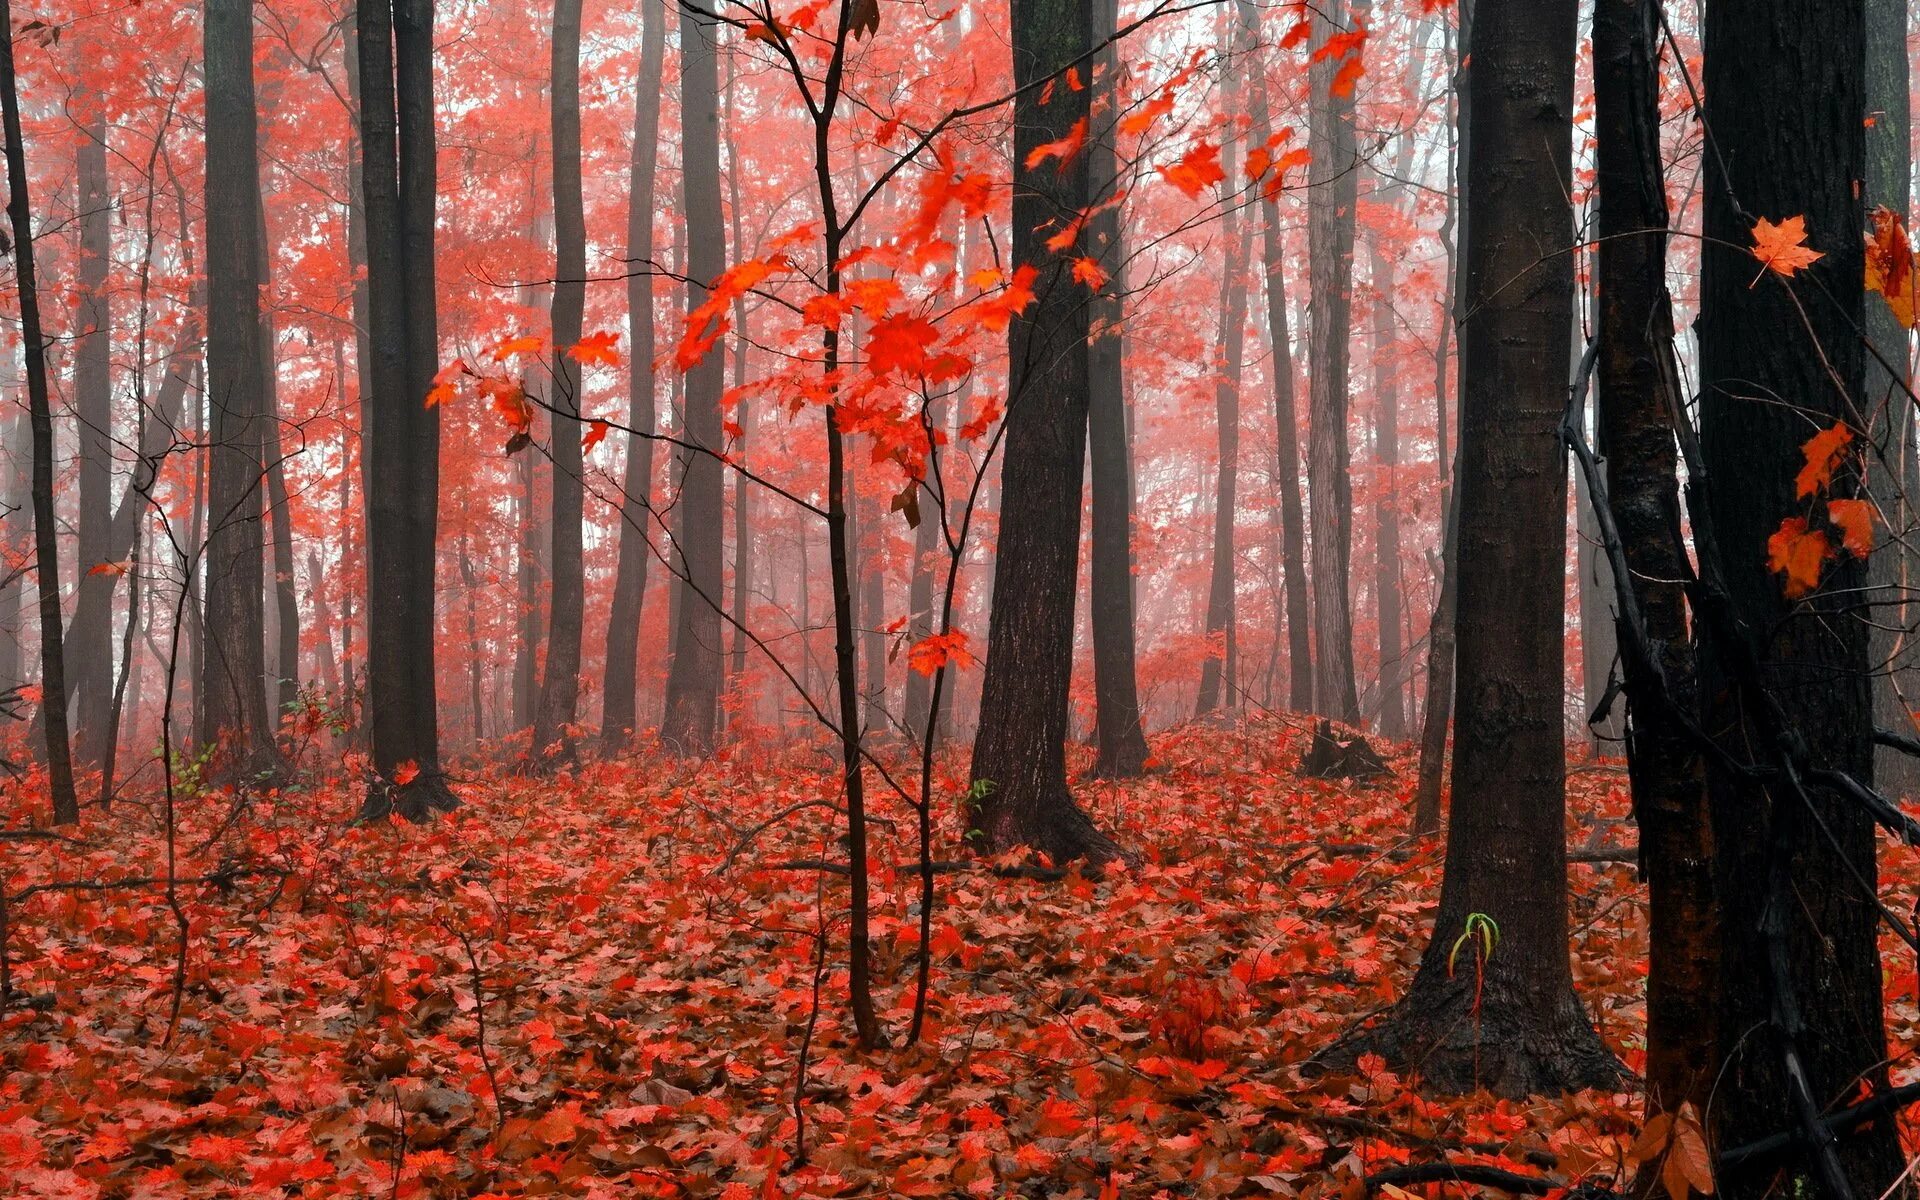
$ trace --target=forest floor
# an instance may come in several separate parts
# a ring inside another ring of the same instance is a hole
[[[1637,1095],[1589,1094],[1524,1102],[1427,1098],[1368,1059],[1356,1075],[1303,1078],[1300,1064],[1355,1019],[1390,1002],[1419,954],[1440,871],[1436,848],[1404,844],[1413,762],[1377,784],[1305,782],[1292,774],[1305,740],[1289,727],[1260,723],[1233,733],[1186,729],[1155,740],[1160,770],[1146,781],[1080,789],[1096,819],[1146,859],[1137,869],[1051,881],[958,870],[940,875],[930,1024],[921,1045],[905,1048],[917,939],[914,815],[905,804],[876,800],[875,957],[881,1014],[894,1048],[859,1052],[844,1005],[845,877],[780,864],[840,857],[829,758],[817,748],[744,752],[698,767],[642,756],[543,781],[494,772],[461,782],[468,806],[427,828],[346,825],[360,798],[345,776],[234,808],[219,795],[182,801],[174,910],[161,883],[167,854],[158,800],[90,813],[75,842],[3,840],[10,1006],[0,1020],[0,1196],[400,1196],[1359,1196],[1367,1172],[1444,1157],[1569,1180],[1616,1174],[1637,1133]],[[1636,1069],[1641,1061],[1646,906],[1630,864],[1572,867],[1575,982],[1607,1041]],[[1626,842],[1624,771],[1601,764],[1571,774],[1570,840]],[[1911,1047],[1915,1017],[1912,963],[1888,956],[1898,1047]],[[795,1160],[794,1094],[805,1044],[805,1158]],[[15,786],[6,823],[23,829],[42,802]],[[832,939],[816,991],[816,935],[824,912]],[[937,859],[966,859],[944,821]],[[1914,863],[1899,862],[1895,893],[1913,890]],[[190,929],[180,988],[180,920]]]

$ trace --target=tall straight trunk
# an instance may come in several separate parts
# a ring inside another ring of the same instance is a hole
[[[1089,349],[1090,614],[1095,679],[1097,755],[1096,774],[1114,779],[1139,776],[1148,756],[1138,696],[1132,538],[1133,511],[1131,447],[1128,440],[1125,359],[1126,248],[1122,203],[1117,201],[1097,210],[1088,228],[1092,251],[1110,277],[1093,301],[1090,319],[1095,339]],[[1120,185],[1111,126],[1087,144],[1090,202],[1106,201]],[[1106,46],[1095,59],[1094,78],[1107,106],[1107,121],[1118,122],[1121,62],[1116,44]],[[1097,0],[1095,38],[1112,38],[1118,23],[1118,0]]]
[[[341,680],[340,661],[334,648],[334,622],[331,606],[326,597],[326,580],[321,556],[317,550],[310,550],[307,560],[307,576],[313,596],[313,630],[318,649],[315,665],[323,695],[331,699],[339,694]]]
[[[672,665],[669,672],[661,737],[682,753],[705,754],[715,745],[717,706],[723,668],[721,630],[724,475],[716,454],[722,450],[720,403],[725,381],[725,357],[713,352],[685,374],[685,437],[696,449],[687,453],[678,505],[684,521],[679,548],[684,567]],[[725,236],[719,170],[717,28],[685,9],[681,11],[683,208],[686,224],[686,312],[691,313],[704,302],[711,284],[723,272]]]
[[[24,547],[31,541],[31,462],[21,463],[13,457],[22,445],[31,445],[31,428],[21,413],[11,410],[0,427],[0,447],[4,447],[4,457],[0,457],[0,496],[4,496],[4,507],[0,507],[0,551],[4,552],[6,564],[25,561]],[[0,566],[0,691],[28,683],[24,652],[24,585],[25,567]]]
[[[1592,27],[1599,200],[1598,242],[1599,423],[1606,459],[1610,507],[1631,571],[1631,586],[1675,705],[1692,706],[1695,666],[1682,584],[1689,571],[1675,536],[1680,523],[1671,385],[1680,377],[1674,360],[1671,303],[1666,284],[1667,210],[1660,151],[1659,28],[1655,0],[1597,0]],[[1714,1077],[1717,930],[1713,896],[1713,848],[1701,759],[1681,728],[1655,704],[1642,711],[1638,679],[1629,677],[1625,720],[1630,779],[1650,902],[1647,1084],[1650,1111],[1677,1111],[1684,1102],[1708,1113]]]
[[[1001,476],[1000,517],[987,656],[970,774],[978,801],[967,816],[989,853],[1025,843],[1061,862],[1078,856],[1109,857],[1118,850],[1075,802],[1065,772],[1089,390],[1087,344],[1090,327],[1086,290],[1070,277],[1071,256],[1046,249],[1050,223],[1060,211],[1078,211],[1087,195],[1088,165],[1084,154],[1030,168],[1026,159],[1039,145],[1065,138],[1089,115],[1089,94],[1084,88],[1054,89],[1049,103],[1040,104],[1040,84],[1092,49],[1091,16],[1083,0],[1012,0],[1012,46],[1015,85],[1012,263],[1036,272],[1033,304],[1010,323],[1009,395]]]
[[[19,106],[9,0],[0,0],[0,124],[4,124],[4,149],[9,185],[8,204],[27,379],[32,445],[31,492],[41,645],[41,675],[44,745],[49,772],[53,824],[75,824],[79,819],[70,752],[54,506],[53,433],[34,257],[30,197]]]
[[[469,732],[470,742],[476,745],[485,737],[481,655],[478,629],[477,608],[478,581],[472,565],[467,532],[463,529],[459,538],[459,563],[462,584],[464,617],[467,640],[468,680],[468,704],[471,716]]]
[[[207,239],[208,318],[207,393],[210,414],[204,658],[199,736],[203,744],[222,746],[222,772],[233,777],[277,772],[281,764],[266,700],[263,508],[269,416],[260,390],[258,209],[260,204],[253,71],[253,0],[206,0],[204,29],[207,116],[206,220],[215,235]]]
[[[1315,692],[1309,583],[1307,578],[1304,507],[1301,491],[1301,467],[1296,408],[1295,377],[1285,283],[1285,246],[1276,191],[1263,188],[1260,208],[1262,227],[1262,268],[1265,281],[1267,332],[1272,354],[1269,372],[1272,380],[1276,454],[1275,477],[1279,495],[1284,598],[1283,605],[1289,676],[1288,708],[1300,712],[1311,711]],[[1250,144],[1265,145],[1271,136],[1270,104],[1264,67],[1252,72]],[[1240,0],[1241,20],[1250,30],[1257,30],[1258,15],[1253,0]]]
[[[1370,243],[1370,271],[1376,294],[1372,314],[1373,384],[1376,408],[1373,425],[1373,449],[1375,465],[1374,594],[1379,667],[1377,712],[1380,732],[1389,739],[1401,740],[1407,735],[1404,650],[1402,635],[1401,542],[1398,515],[1399,406],[1398,364],[1391,350],[1396,340],[1393,324],[1393,267],[1381,244],[1381,235],[1375,231]]]
[[[860,656],[863,719],[866,730],[884,735],[890,732],[891,720],[885,707],[887,650],[884,580],[884,544],[886,533],[876,501],[871,499],[861,512],[856,573],[860,581],[860,593],[856,609],[862,630]],[[850,487],[855,472],[849,470],[849,505],[859,507],[858,497]]]
[[[536,464],[533,454],[517,455],[514,513],[519,537],[516,556],[516,578],[518,593],[518,608],[511,694],[511,718],[515,731],[527,729],[532,725],[538,687],[540,588],[539,524],[535,515],[539,510]]]
[[[1315,712],[1350,723],[1359,719],[1353,658],[1350,602],[1351,502],[1348,383],[1352,272],[1358,175],[1351,89],[1342,97],[1332,91],[1341,60],[1336,54],[1310,67],[1309,267],[1310,281],[1310,423],[1308,464],[1311,493],[1311,545],[1315,635]],[[1317,50],[1350,25],[1348,0],[1331,0],[1322,19],[1314,21],[1311,44]],[[1351,10],[1353,18],[1364,17],[1364,4]]]
[[[752,585],[754,555],[750,534],[751,484],[745,474],[736,471],[733,476],[733,519],[734,553],[732,591],[730,678],[736,704],[745,705],[744,687],[748,648],[748,614]],[[726,74],[726,123],[723,131],[726,140],[729,231],[733,257],[736,263],[748,257],[742,230],[741,169],[735,132],[735,55],[729,53]],[[732,387],[740,397],[735,410],[735,425],[741,430],[731,449],[735,460],[744,468],[747,461],[747,431],[750,425],[751,402],[745,391],[749,349],[752,343],[744,295],[736,297],[733,304],[733,324],[738,333],[732,357]],[[736,721],[747,717],[743,707],[732,710]]]
[[[1600,526],[1583,476],[1575,475],[1576,521],[1575,525],[1578,616],[1581,630],[1582,736],[1587,752],[1593,756],[1616,752],[1621,733],[1617,697],[1597,723],[1591,719],[1606,694],[1610,677],[1614,677],[1619,650],[1614,622],[1617,605],[1614,598],[1615,581],[1600,538]]]
[[[458,804],[440,768],[435,671],[435,559],[438,492],[439,414],[423,403],[437,370],[437,327],[434,285],[435,145],[432,75],[432,0],[358,0],[357,31],[362,95],[360,133],[368,257],[368,339],[371,387],[363,452],[370,457],[366,495],[369,585],[367,682],[373,763],[383,779],[369,790],[362,813],[370,818],[395,812],[413,821]]]
[[[107,128],[103,113],[96,110],[87,117],[76,158],[77,204],[80,232],[75,281],[78,290],[73,317],[73,408],[78,428],[79,490],[76,571],[81,576],[106,560],[107,527],[110,521],[113,460],[112,399],[112,305],[107,287],[111,261],[111,196],[107,164]],[[110,621],[101,618],[84,627],[75,622],[68,630],[66,643],[73,694],[77,701],[75,753],[80,764],[97,766],[105,756],[113,656]],[[100,98],[83,90],[79,102],[97,107]]]
[[[1540,253],[1573,239],[1572,208],[1563,184],[1570,171],[1578,0],[1481,0],[1476,6],[1467,191],[1478,207],[1466,240],[1460,374],[1462,430],[1458,523],[1458,726],[1444,880],[1432,934],[1412,983],[1388,1018],[1349,1045],[1376,1049],[1392,1063],[1420,1070],[1428,1086],[1458,1093],[1486,1086],[1502,1096],[1521,1096],[1612,1084],[1619,1065],[1594,1033],[1572,987],[1568,942],[1563,716],[1566,457],[1559,439],[1571,329],[1573,275],[1570,256]],[[1497,946],[1474,933],[1488,917],[1499,927]]]
[[[187,545],[190,553],[204,549],[207,518],[207,483],[209,452],[205,445],[210,420],[205,401],[206,375],[203,346],[202,359],[196,367],[190,392],[193,397],[191,431],[196,449],[192,454],[194,473]],[[204,635],[204,608],[205,586],[204,571],[186,570],[181,586],[186,593],[180,610],[185,616],[191,703],[188,712],[187,728],[197,731],[202,727],[206,657],[206,639]]]
[[[265,445],[268,456],[266,479],[270,537],[275,648],[274,668],[267,692],[276,729],[281,718],[296,704],[299,690],[299,660],[300,626],[289,495],[286,479],[286,459],[278,412],[276,337],[272,312],[263,306],[260,316],[259,347],[260,388],[267,421]],[[269,233],[264,202],[258,209],[261,284],[264,290],[270,288]]]
[[[1716,563],[1740,644],[1727,645],[1718,622],[1702,621],[1701,692],[1705,724],[1739,760],[1780,741],[1766,730],[1776,705],[1792,715],[1801,752],[1820,766],[1872,778],[1872,721],[1866,623],[1879,618],[1857,596],[1866,572],[1849,554],[1829,564],[1812,595],[1789,601],[1765,550],[1785,519],[1809,515],[1793,481],[1812,430],[1852,422],[1864,386],[1862,218],[1857,182],[1864,176],[1864,0],[1754,0],[1708,5],[1704,25],[1706,121],[1719,149],[1707,159],[1699,346],[1702,473],[1688,477],[1696,540],[1704,527],[1721,550]],[[1708,773],[1721,930],[1721,1009],[1713,1116],[1720,1145],[1733,1145],[1797,1126],[1797,1092],[1821,1104],[1887,1082],[1882,973],[1876,938],[1876,834],[1867,811],[1809,783],[1807,795],[1730,773],[1714,761]],[[1893,1122],[1877,1122],[1833,1150],[1856,1196],[1878,1196],[1894,1184],[1903,1162]],[[1756,220],[1804,217],[1808,244],[1825,255],[1797,276],[1754,279],[1750,247]],[[1733,1198],[1815,1189],[1809,1153],[1781,1180],[1775,1163],[1722,1172],[1720,1193]],[[1769,698],[1739,687],[1734,665],[1750,654]],[[1834,472],[1833,496],[1855,495],[1859,463],[1855,458]],[[1756,399],[1791,396],[1791,407]]]
[[[584,610],[583,528],[584,506],[583,459],[579,363],[568,352],[581,339],[585,292],[585,232],[581,174],[580,87],[581,0],[554,0],[550,97],[556,266],[551,308],[552,356],[552,431],[550,453],[552,468],[552,581],[547,649],[535,718],[532,752],[536,761],[557,752],[566,760],[572,757],[569,727],[576,721]]]
[[[1883,206],[1907,220],[1911,211],[1911,71],[1908,53],[1908,6],[1905,0],[1866,0],[1865,106],[1872,123],[1867,131],[1863,203],[1868,212]],[[1913,529],[1917,512],[1911,497],[1920,484],[1914,411],[1905,388],[1912,383],[1910,337],[1885,303],[1868,303],[1865,328],[1876,353],[1866,365],[1864,402],[1874,443],[1884,446],[1889,466],[1880,474],[1889,493],[1878,500],[1893,530]],[[1892,540],[1869,560],[1869,580],[1882,604],[1870,634],[1870,658],[1876,677],[1873,693],[1876,725],[1912,734],[1916,728],[1911,712],[1920,708],[1920,650],[1909,631],[1916,608],[1908,601],[1919,564],[1904,540]],[[1882,792],[1906,798],[1920,791],[1920,760],[1882,747],[1875,752],[1875,777]],[[1892,365],[1898,379],[1879,364]]]
[[[1240,184],[1234,144],[1230,139],[1222,150],[1226,213],[1221,226],[1225,257],[1222,267],[1215,402],[1218,461],[1215,483],[1213,540],[1205,628],[1209,640],[1219,638],[1220,657],[1209,652],[1202,664],[1196,707],[1197,715],[1239,708],[1235,598],[1236,580],[1235,526],[1237,506],[1240,404],[1239,399],[1248,300],[1244,274],[1251,243],[1252,223],[1243,224],[1233,198]],[[1230,115],[1236,108],[1235,74],[1230,74],[1223,104]]]
[[[628,426],[637,432],[629,437],[623,478],[616,571],[606,645],[601,737],[609,750],[624,745],[636,723],[637,666],[639,631],[651,555],[652,487],[655,459],[656,402],[653,363],[655,349],[653,277],[656,172],[666,16],[664,0],[644,0],[640,67],[635,89],[635,113],[629,163],[629,193],[625,254],[629,263],[626,294],[630,349]]]

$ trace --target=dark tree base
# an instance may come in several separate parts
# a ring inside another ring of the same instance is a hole
[[[368,787],[356,823],[383,821],[395,815],[411,823],[424,823],[432,820],[436,813],[455,811],[463,802],[451,790],[442,776],[423,774],[410,784],[398,785],[369,774]]]
[[[1146,763],[1150,755],[1144,744],[1125,746],[1110,754],[1102,754],[1097,760],[1092,773],[1093,778],[1104,780],[1126,780],[1142,778],[1149,773]]]
[[[1328,779],[1364,779],[1391,775],[1392,771],[1385,761],[1362,736],[1344,740],[1334,737],[1330,721],[1321,720],[1316,728],[1309,748],[1298,767],[1298,774],[1304,777]]]
[[[1477,1021],[1473,1009],[1473,980],[1469,963],[1461,962],[1459,974],[1450,979],[1442,972],[1421,971],[1407,995],[1386,1013],[1350,1030],[1316,1062],[1328,1070],[1352,1070],[1361,1054],[1379,1054],[1397,1074],[1417,1076],[1424,1088],[1444,1094],[1466,1094],[1483,1088],[1508,1099],[1618,1086],[1626,1074],[1624,1067],[1593,1030],[1577,999],[1569,992],[1558,1004],[1543,1006],[1524,998],[1496,996],[1491,988],[1483,995]]]
[[[976,828],[981,835],[981,847],[987,854],[1000,854],[1024,846],[1046,855],[1055,865],[1083,859],[1094,865],[1129,859],[1125,851],[1098,827],[1074,799],[1069,789],[1063,786],[1035,800],[1011,804],[990,802],[979,815]]]

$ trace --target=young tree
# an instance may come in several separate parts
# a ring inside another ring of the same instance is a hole
[[[210,410],[204,652],[199,721],[201,743],[222,747],[223,772],[236,777],[276,773],[282,766],[266,696],[262,496],[266,480],[269,414],[261,392],[258,215],[260,201],[255,110],[252,0],[206,0],[204,36],[207,120],[206,153],[206,220],[215,235],[207,239],[208,341],[206,356],[207,402]]]
[[[1460,359],[1462,430],[1459,500],[1458,712],[1444,881],[1432,935],[1410,987],[1383,1022],[1347,1041],[1348,1049],[1373,1048],[1442,1090],[1467,1091],[1483,1086],[1510,1096],[1602,1086],[1618,1079],[1619,1065],[1594,1033],[1573,990],[1568,952],[1563,715],[1566,457],[1558,435],[1565,402],[1573,291],[1571,206],[1563,184],[1570,168],[1578,4],[1573,0],[1479,0],[1476,7],[1466,188],[1475,208],[1465,243]]]
[[[360,137],[368,254],[369,376],[372,388],[363,451],[370,459],[366,494],[369,578],[367,683],[373,764],[382,777],[370,790],[362,814],[373,818],[394,810],[413,821],[458,804],[440,767],[435,679],[435,569],[440,441],[438,408],[426,404],[438,370],[434,253],[436,191],[433,83],[432,0],[357,0],[357,44],[362,91]]]
[[[971,768],[975,799],[968,821],[990,853],[1024,843],[1061,861],[1082,856],[1109,858],[1118,850],[1076,803],[1066,783],[1065,758],[1089,395],[1087,353],[1089,310],[1086,290],[1071,277],[1071,257],[1045,248],[1062,213],[1079,213],[1088,192],[1088,158],[1075,152],[1061,162],[1033,155],[1039,147],[1083,136],[1090,102],[1085,88],[1045,89],[1044,82],[1090,53],[1091,14],[1083,0],[1011,0],[1012,42],[1015,87],[1012,264],[1035,269],[1034,303],[1009,324],[1010,376],[989,642]]]
[[[677,539],[683,563],[673,657],[668,679],[661,738],[684,754],[703,754],[714,747],[718,699],[723,669],[720,613],[723,599],[724,472],[717,455],[723,450],[720,406],[725,384],[725,356],[709,354],[685,374],[685,438],[695,448],[686,455],[679,501],[685,537]],[[711,285],[724,270],[725,233],[719,171],[717,27],[688,7],[680,16],[682,111],[683,205],[686,222],[686,310],[690,315],[705,302]]]
[[[1359,721],[1359,710],[1353,660],[1350,600],[1351,508],[1348,375],[1352,277],[1358,173],[1353,118],[1354,80],[1339,75],[1345,55],[1320,54],[1334,37],[1347,32],[1350,18],[1364,17],[1364,7],[1350,10],[1348,0],[1333,0],[1314,21],[1310,40],[1317,57],[1310,67],[1309,268],[1311,290],[1309,363],[1310,421],[1308,458],[1312,529],[1311,546],[1315,652],[1315,712],[1350,723]]]
[[[1098,753],[1095,773],[1109,778],[1131,778],[1142,773],[1148,754],[1138,696],[1133,561],[1133,465],[1129,439],[1125,366],[1126,248],[1122,204],[1099,205],[1121,186],[1113,140],[1120,115],[1122,66],[1117,46],[1108,44],[1095,57],[1094,74],[1100,126],[1088,146],[1089,205],[1097,208],[1089,226],[1090,248],[1110,278],[1092,303],[1090,318],[1093,340],[1089,348],[1090,621],[1093,645]],[[1097,0],[1094,36],[1111,39],[1118,25],[1118,0]]]
[[[536,764],[553,754],[572,759],[568,729],[577,717],[584,606],[583,532],[584,496],[580,369],[570,351],[581,339],[585,294],[585,228],[581,176],[580,70],[581,0],[554,0],[550,90],[556,268],[551,307],[551,442],[549,452],[552,464],[552,581],[547,646],[531,749]]]
[[[93,109],[85,119],[76,156],[77,207],[80,229],[73,328],[73,411],[78,425],[79,495],[76,565],[81,576],[106,560],[113,463],[112,363],[113,317],[110,291],[112,198],[107,167],[107,125],[100,95],[84,89],[77,102]],[[109,718],[112,659],[110,623],[103,608],[98,619],[84,626],[75,621],[67,631],[72,686],[77,700],[75,754],[80,763],[93,766],[103,760]]]
[[[636,723],[637,656],[639,628],[651,550],[649,535],[656,421],[654,379],[655,338],[653,302],[655,190],[666,17],[664,0],[646,0],[642,8],[643,30],[630,159],[626,246],[629,343],[629,426],[637,432],[629,437],[622,489],[615,584],[608,624],[601,729],[602,742],[609,750],[623,745]]]
[[[1862,214],[1857,185],[1865,173],[1864,1],[1755,0],[1706,7],[1704,34],[1705,126],[1715,137],[1706,164],[1699,363],[1701,473],[1689,477],[1696,536],[1706,529],[1719,551],[1702,551],[1720,575],[1726,620],[1702,620],[1701,691],[1704,725],[1739,762],[1779,743],[1775,707],[1791,712],[1800,754],[1816,766],[1871,779],[1873,727],[1865,613],[1858,591],[1866,577],[1856,557],[1842,553],[1806,594],[1792,597],[1770,566],[1769,544],[1789,520],[1816,517],[1795,483],[1810,436],[1836,425],[1851,432],[1864,387]],[[1801,1126],[1805,1109],[1885,1081],[1886,1059],[1877,901],[1876,834],[1869,813],[1816,781],[1744,776],[1710,757],[1708,778],[1721,932],[1719,1039],[1712,1114],[1720,1144],[1729,1146]],[[1859,1195],[1879,1196],[1895,1185],[1903,1163],[1893,1122],[1879,1123],[1805,1157],[1830,1169],[1781,1183],[1789,1191],[1840,1187],[1836,1174]],[[1747,251],[1770,222],[1803,220],[1807,244],[1824,255],[1794,277],[1760,268]],[[1753,1164],[1724,1174],[1725,1195],[1758,1195],[1775,1189],[1773,1164]],[[1859,458],[1843,453],[1828,494],[1840,500],[1857,494]]]
[[[69,742],[54,503],[53,438],[43,336],[35,270],[30,195],[20,114],[10,1],[0,0],[0,123],[4,123],[4,149],[9,185],[8,206],[27,378],[32,447],[31,496],[41,644],[41,708],[54,825],[75,824],[79,818]]]
[[[1658,650],[1666,696],[1649,696],[1645,706],[1638,663],[1629,660],[1625,726],[1635,813],[1650,902],[1647,1083],[1650,1110],[1670,1113],[1689,1101],[1705,1114],[1713,1083],[1717,948],[1713,901],[1713,850],[1700,756],[1663,702],[1687,709],[1692,703],[1694,663],[1682,582],[1690,572],[1674,533],[1680,528],[1672,388],[1676,382],[1671,304],[1666,285],[1667,209],[1659,138],[1658,15],[1655,0],[1597,0],[1592,21],[1599,212],[1597,232],[1599,429],[1606,456],[1608,498],[1646,635]]]

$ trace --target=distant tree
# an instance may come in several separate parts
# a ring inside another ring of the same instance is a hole
[[[1040,84],[1092,49],[1091,12],[1083,0],[1013,0],[1011,9],[1014,76],[1014,179],[1011,262],[1037,269],[1034,303],[1009,326],[1010,377],[988,650],[971,769],[975,794],[968,822],[990,853],[1024,843],[1058,860],[1111,857],[1118,850],[1076,803],[1067,785],[1065,759],[1089,396],[1087,342],[1090,325],[1087,290],[1071,278],[1071,258],[1044,247],[1059,213],[1080,211],[1087,193],[1087,155],[1027,165],[1035,148],[1072,137],[1089,115],[1089,93],[1083,88],[1052,89],[1043,104]]]
[[[570,350],[581,339],[585,294],[585,222],[581,186],[580,75],[581,0],[554,0],[550,78],[550,100],[556,265],[551,308],[551,394],[548,400],[553,416],[549,454],[552,465],[552,581],[547,648],[534,724],[532,761],[546,763],[550,754],[567,761],[573,757],[568,729],[577,718],[584,607],[583,531],[584,496],[580,369]]]
[[[223,771],[230,775],[275,774],[282,766],[266,696],[263,509],[270,414],[261,391],[258,216],[260,202],[255,109],[252,0],[206,0],[204,36],[207,119],[206,152],[206,209],[208,228],[217,232],[207,240],[208,338],[206,365],[210,420],[205,563],[205,644],[199,718],[201,743],[222,746]]]
[[[434,254],[436,191],[433,81],[432,0],[357,0],[358,57],[362,92],[360,134],[368,258],[368,304],[371,395],[363,451],[370,459],[366,492],[369,578],[367,683],[373,764],[382,777],[369,792],[362,814],[377,817],[393,810],[414,821],[458,804],[440,766],[435,670],[435,576],[439,467],[439,409],[426,403],[438,365]]]
[[[676,630],[661,735],[668,745],[688,754],[706,753],[715,745],[718,698],[723,670],[720,614],[723,595],[724,473],[717,455],[722,449],[721,399],[725,384],[725,357],[709,354],[685,374],[685,439],[698,449],[686,453],[679,502],[683,536],[676,539],[683,562]],[[717,27],[688,7],[680,15],[682,114],[683,206],[686,222],[686,310],[690,314],[705,301],[709,288],[724,270],[725,235],[719,166]]]
[[[601,728],[602,743],[609,749],[623,745],[635,725],[639,627],[652,548],[649,539],[656,422],[654,300],[655,187],[666,18],[663,0],[644,0],[640,65],[635,90],[635,112],[629,163],[629,190],[625,255],[629,263],[626,295],[630,346],[628,425],[637,432],[629,437],[622,489],[615,584],[608,625]]]
[[[75,546],[76,570],[81,576],[107,560],[114,449],[112,389],[113,309],[108,283],[111,266],[112,195],[107,166],[107,126],[101,96],[83,87],[76,99],[85,114],[76,159],[76,210],[80,225],[74,313],[72,408],[78,427],[78,526]],[[75,621],[67,630],[72,689],[76,700],[76,759],[87,766],[102,762],[109,719],[112,661],[110,623],[103,608],[85,627]]]
[[[26,371],[32,446],[31,497],[41,643],[41,711],[54,825],[75,824],[79,818],[69,740],[58,556],[54,511],[53,439],[43,331],[37,288],[31,206],[19,104],[10,1],[0,0],[0,123],[4,123],[4,148],[9,186],[8,205]]]
[[[1345,1042],[1347,1053],[1371,1048],[1438,1088],[1463,1093],[1483,1086],[1510,1097],[1607,1085],[1619,1079],[1619,1066],[1593,1031],[1573,990],[1569,960],[1565,834],[1564,658],[1566,457],[1558,435],[1565,404],[1573,295],[1572,258],[1556,251],[1573,241],[1572,207],[1563,184],[1570,170],[1578,5],[1575,0],[1481,0],[1475,5],[1469,141],[1465,185],[1475,215],[1466,232],[1460,337],[1461,459],[1459,506],[1458,708],[1444,880],[1433,931],[1413,981],[1389,1015]]]

